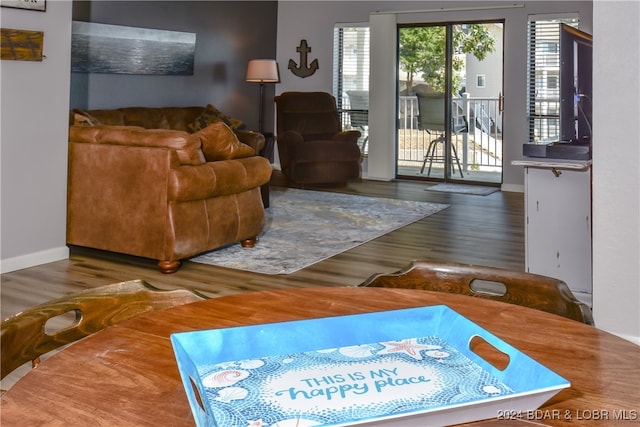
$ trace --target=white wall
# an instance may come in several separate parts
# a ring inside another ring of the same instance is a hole
[[[395,177],[396,153],[395,144],[397,132],[396,127],[395,112],[396,84],[398,79],[396,63],[397,25],[396,17],[392,14],[376,14],[369,17],[370,32],[370,45],[374,47],[370,54],[370,81],[368,122],[369,126],[369,141],[368,164],[366,175],[367,179],[390,180]]]
[[[640,50],[640,1],[596,1],[594,5],[594,97],[593,120],[594,124],[593,169],[593,291],[594,319],[598,327],[640,341],[640,121],[640,89],[639,80]]]
[[[6,8],[0,10],[2,28],[43,31],[45,60],[41,62],[3,60],[0,64],[1,93],[0,144],[1,169],[0,190],[0,272],[6,272],[69,257],[66,242],[66,186],[70,61],[71,1],[46,1],[46,12]]]

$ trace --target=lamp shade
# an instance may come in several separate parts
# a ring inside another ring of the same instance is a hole
[[[246,81],[250,82],[269,83],[275,83],[279,82],[278,66],[276,60],[266,59],[256,59],[254,60],[250,60],[247,67]]]

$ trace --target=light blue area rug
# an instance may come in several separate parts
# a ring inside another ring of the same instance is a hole
[[[283,188],[271,188],[270,208],[266,210],[266,225],[255,248],[244,248],[236,244],[200,255],[190,260],[195,262],[267,274],[289,274],[350,249],[447,208],[445,204],[377,198],[337,193]]]

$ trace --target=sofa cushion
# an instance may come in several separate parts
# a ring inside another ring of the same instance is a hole
[[[238,137],[229,126],[222,122],[216,122],[192,134],[200,140],[205,159],[209,162],[221,160],[235,159],[255,156],[256,154],[253,148],[239,141]]]
[[[163,147],[175,149],[181,164],[186,165],[198,165],[206,162],[201,147],[200,138],[183,131],[155,129],[146,129],[135,126],[108,126],[100,125],[90,127],[84,126],[71,126],[69,132],[69,140],[73,142],[122,145],[148,147]]]
[[[129,126],[138,126],[150,129],[170,129],[169,123],[164,113],[163,109],[159,108],[137,107],[128,107],[119,109],[119,111],[123,113],[125,124]]]
[[[192,133],[190,127],[205,108],[204,106],[188,106],[186,107],[162,107],[162,111],[168,122],[170,129],[176,130],[180,130]]]
[[[228,126],[233,129],[239,129],[243,126],[243,122],[237,119],[232,118],[226,115],[209,103],[192,124],[189,125],[189,130],[195,132],[205,128],[214,123],[221,122],[225,123]]]

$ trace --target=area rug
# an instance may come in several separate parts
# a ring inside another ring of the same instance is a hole
[[[446,204],[388,199],[328,192],[278,188],[271,188],[270,208],[266,210],[266,225],[255,248],[242,248],[238,243],[197,256],[190,261],[265,274],[289,274],[350,249],[447,208]]]
[[[440,183],[433,186],[426,188],[426,190],[431,191],[445,192],[467,194],[484,196],[489,195],[500,190],[498,187],[494,187],[474,185],[457,184],[449,183]]]

